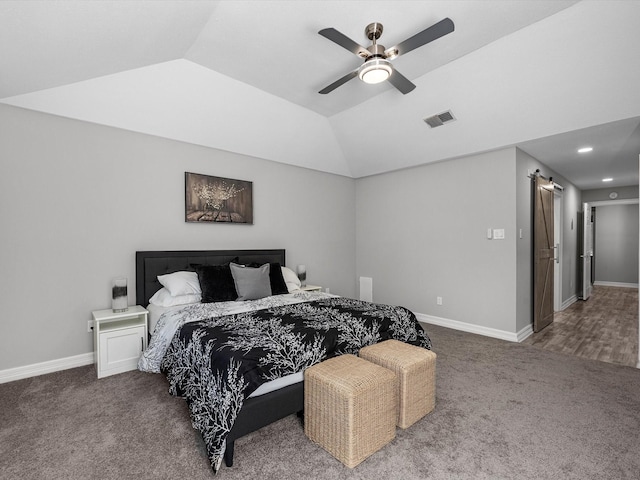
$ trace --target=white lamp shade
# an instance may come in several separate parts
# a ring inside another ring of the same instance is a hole
[[[112,310],[115,312],[123,312],[128,310],[128,300],[127,281],[127,277],[119,277],[112,280]]]

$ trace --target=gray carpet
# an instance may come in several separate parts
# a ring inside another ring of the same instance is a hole
[[[0,479],[245,479],[249,478],[284,479],[640,479],[640,370],[565,355],[434,326],[426,326],[438,355],[437,376],[437,403],[435,411],[407,430],[398,430],[396,440],[351,471],[306,438],[295,415],[236,441],[236,465],[232,468],[222,467],[216,478],[212,476],[201,441],[191,427],[185,401],[169,396],[164,376],[134,371],[98,380],[92,367],[84,367],[0,385]]]

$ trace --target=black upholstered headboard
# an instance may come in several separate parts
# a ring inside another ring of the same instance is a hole
[[[218,265],[226,263],[238,257],[241,264],[277,262],[285,267],[285,249],[275,249],[271,250],[219,250],[197,251],[136,251],[136,304],[146,307],[149,303],[149,298],[162,287],[156,276],[185,270],[193,271],[192,264]]]

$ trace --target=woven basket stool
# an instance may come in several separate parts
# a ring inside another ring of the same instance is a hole
[[[397,375],[398,381],[398,402],[399,406],[397,424],[400,428],[407,428],[433,410],[435,403],[435,382],[436,354],[432,351],[395,340],[389,340],[363,348],[359,352],[359,357],[394,371]]]
[[[395,438],[397,413],[396,376],[392,371],[349,354],[345,354],[324,361],[305,370],[304,379],[304,390],[305,434],[349,468],[353,468]]]

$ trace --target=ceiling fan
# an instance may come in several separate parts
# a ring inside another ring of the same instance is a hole
[[[327,94],[357,76],[366,83],[374,84],[387,80],[403,94],[407,94],[415,88],[414,84],[392,67],[390,60],[424,45],[454,31],[454,24],[450,18],[446,18],[416,34],[397,45],[388,49],[376,43],[383,31],[383,25],[377,22],[369,24],[365,29],[365,34],[373,44],[366,48],[355,42],[334,28],[321,29],[318,33],[365,60],[361,66],[319,91],[320,94]]]

